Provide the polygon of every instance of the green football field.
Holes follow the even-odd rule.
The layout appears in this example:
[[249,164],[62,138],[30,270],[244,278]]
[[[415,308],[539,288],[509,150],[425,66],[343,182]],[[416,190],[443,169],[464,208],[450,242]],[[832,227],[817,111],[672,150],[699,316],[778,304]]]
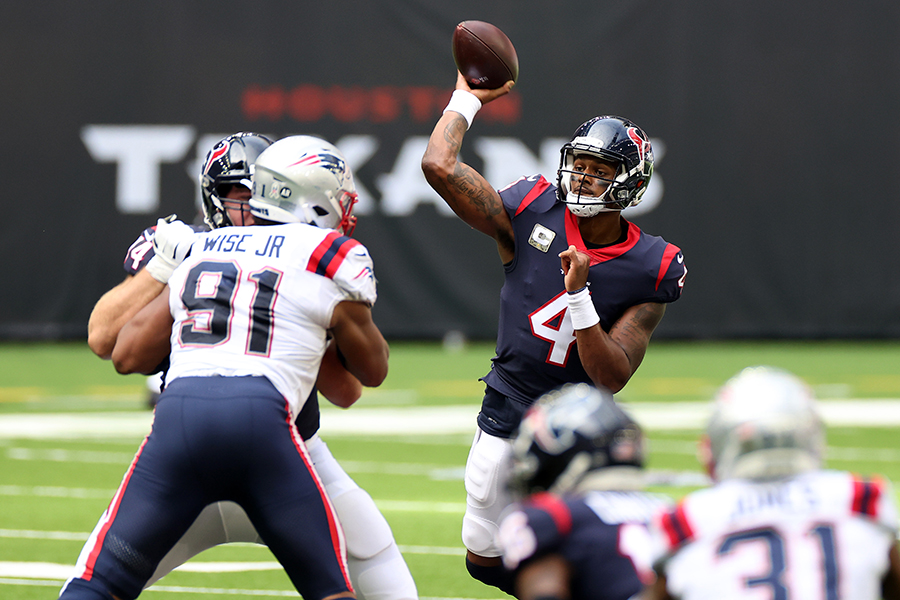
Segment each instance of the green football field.
[[[0,599],[20,600],[55,597],[87,536],[110,499],[150,423],[151,414],[144,404],[146,389],[142,376],[118,376],[111,365],[93,356],[84,344],[0,344]],[[480,343],[446,350],[440,344],[392,343],[390,375],[382,387],[368,391],[352,409],[323,408],[321,435],[348,473],[371,494],[390,523],[424,599],[499,599],[505,595],[470,579],[465,569],[459,530],[465,502],[462,474],[482,391],[478,378],[488,370],[493,345]],[[652,489],[679,496],[706,483],[694,452],[708,401],[718,385],[746,365],[768,364],[786,368],[805,378],[817,391],[828,427],[828,467],[882,475],[900,482],[900,342],[847,342],[733,343],[653,341],[645,362],[619,398],[646,427],[650,444],[648,474]],[[298,596],[266,548],[242,544],[219,547],[200,555],[144,593],[144,597],[183,600]]]

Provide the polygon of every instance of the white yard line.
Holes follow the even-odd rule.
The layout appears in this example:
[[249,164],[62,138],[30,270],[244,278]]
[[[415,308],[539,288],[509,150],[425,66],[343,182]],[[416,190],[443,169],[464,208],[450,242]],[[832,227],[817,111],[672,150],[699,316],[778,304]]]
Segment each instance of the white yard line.
[[[356,407],[346,410],[322,408],[322,433],[328,436],[349,435],[406,435],[473,434],[478,408],[473,406],[444,406],[436,407],[375,408]],[[30,414],[0,414],[0,439],[140,438],[148,433],[152,423],[152,413],[148,412],[126,412]],[[852,399],[820,401],[819,405],[825,422],[831,426],[880,427],[900,426],[900,399]],[[703,428],[709,411],[708,402],[677,402],[673,403],[624,403],[625,408],[648,430],[690,430]]]
[[[178,568],[190,572],[223,572],[245,570],[261,570],[281,568],[278,563],[273,561],[264,562],[258,561],[229,563],[223,562],[205,562],[201,560],[193,560]],[[35,539],[81,541],[88,540],[89,533],[53,531],[20,530],[0,529],[0,538],[17,539]],[[463,546],[455,547],[415,546],[399,545],[401,552],[405,554],[462,556],[466,554]],[[22,564],[26,565],[43,564],[45,563],[20,563],[0,562],[0,573],[0,577],[12,575],[3,570],[10,565]],[[249,543],[233,543],[232,544],[264,550],[265,546]],[[464,506],[459,511],[459,515],[464,510]],[[250,565],[245,569],[240,565]]]
[[[200,594],[247,597],[285,597],[298,598],[296,590],[265,590],[243,589],[207,588],[178,586],[155,585],[145,590],[145,594],[157,592],[193,594]],[[28,579],[14,579],[0,576],[0,586],[30,586],[59,588],[64,580]],[[480,600],[469,598],[434,597],[420,596],[418,600]]]

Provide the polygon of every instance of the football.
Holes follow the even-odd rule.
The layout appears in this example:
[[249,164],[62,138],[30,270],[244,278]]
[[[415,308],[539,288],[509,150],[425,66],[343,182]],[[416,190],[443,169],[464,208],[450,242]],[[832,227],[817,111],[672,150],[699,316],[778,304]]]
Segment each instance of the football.
[[497,27],[484,21],[468,20],[460,23],[456,26],[452,40],[452,51],[454,60],[458,69],[462,74],[471,88],[494,89],[501,87],[509,80],[516,81],[518,76],[518,60],[515,48],[507,36]]

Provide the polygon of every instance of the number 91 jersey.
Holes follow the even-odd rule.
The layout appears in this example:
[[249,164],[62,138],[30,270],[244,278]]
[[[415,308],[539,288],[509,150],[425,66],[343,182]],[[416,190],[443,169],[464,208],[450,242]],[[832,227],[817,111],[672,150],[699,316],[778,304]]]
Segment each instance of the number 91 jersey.
[[229,227],[198,234],[187,259],[174,271],[170,281],[170,311],[175,320],[171,337],[171,364],[167,376],[167,383],[181,376],[265,376],[286,397],[295,416],[313,388],[327,340],[327,333],[335,306],[342,301],[357,301],[373,305],[377,297],[371,258],[363,245],[334,231],[298,223],[266,226]]

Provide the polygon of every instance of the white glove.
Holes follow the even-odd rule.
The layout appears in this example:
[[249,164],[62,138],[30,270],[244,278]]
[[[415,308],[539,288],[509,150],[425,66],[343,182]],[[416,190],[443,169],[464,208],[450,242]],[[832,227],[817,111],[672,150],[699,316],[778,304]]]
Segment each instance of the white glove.
[[175,219],[175,215],[171,215],[167,218],[158,220],[153,240],[153,245],[155,254],[148,262],[145,268],[152,277],[162,283],[167,283],[174,270],[187,256],[194,240],[195,232],[191,227],[184,223]]

